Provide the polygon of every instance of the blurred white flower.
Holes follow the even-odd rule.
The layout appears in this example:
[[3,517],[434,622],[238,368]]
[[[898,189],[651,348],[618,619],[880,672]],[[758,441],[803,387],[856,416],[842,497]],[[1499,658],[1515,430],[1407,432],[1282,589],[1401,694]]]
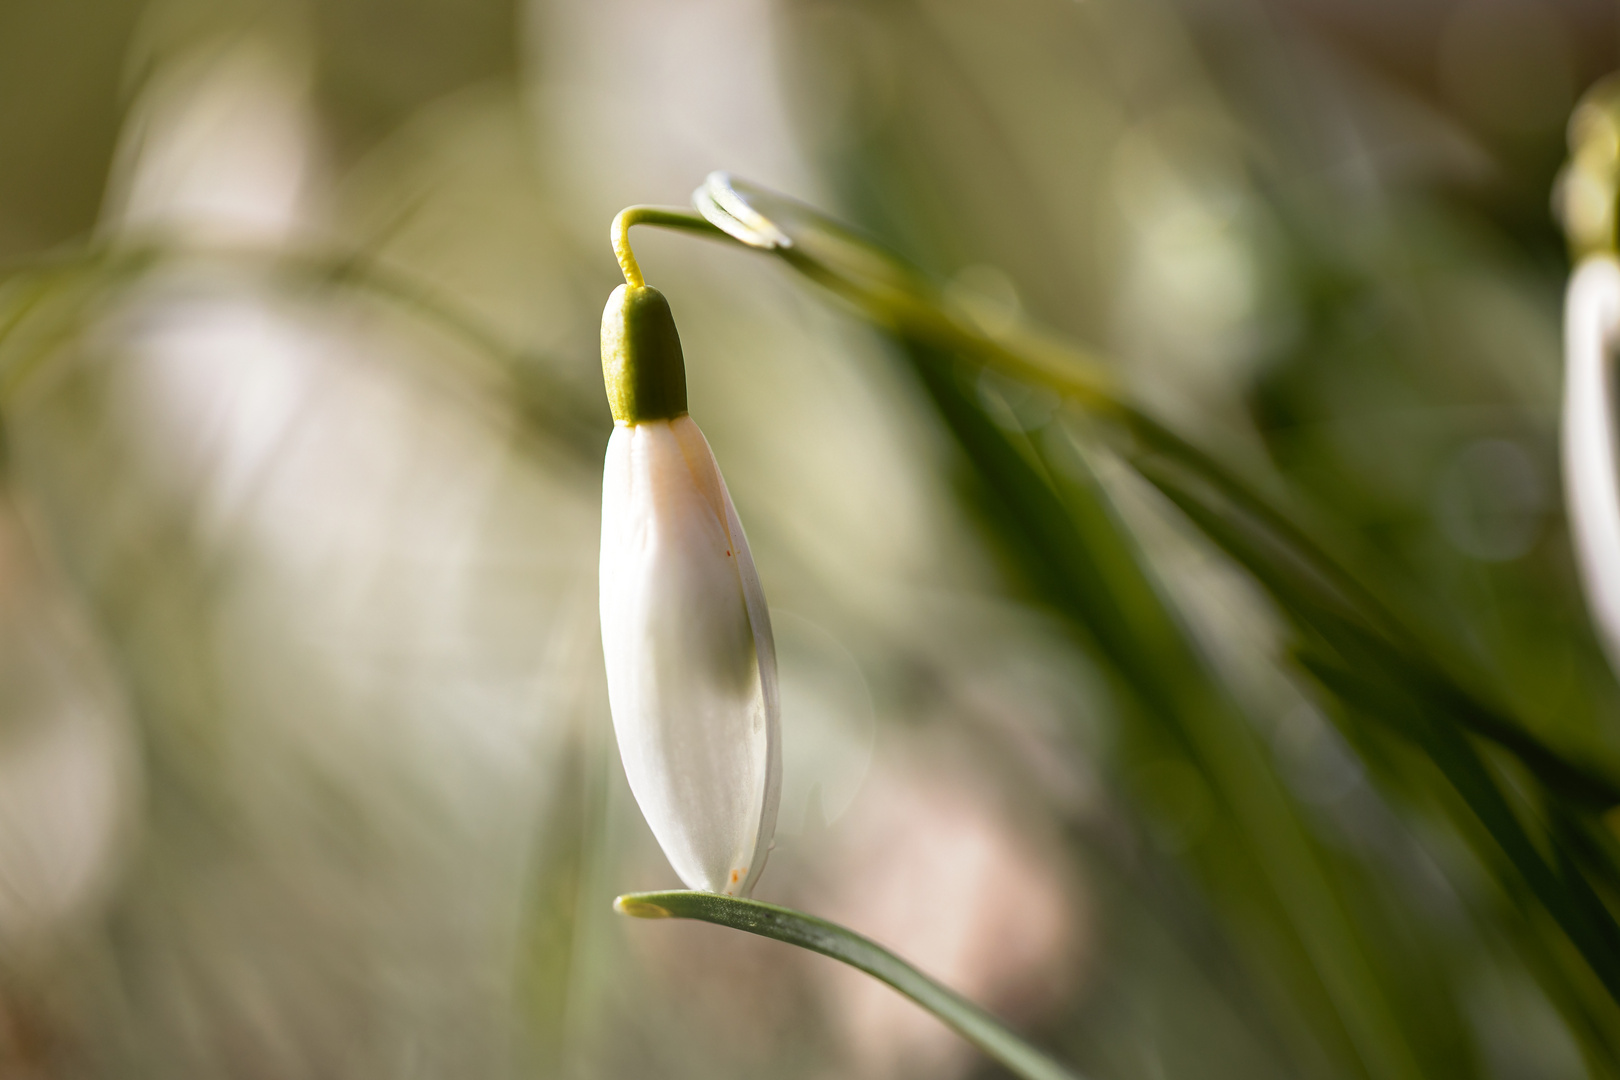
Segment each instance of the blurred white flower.
[[709,445],[685,410],[684,371],[668,305],[652,289],[621,290],[610,301],[604,319],[604,365],[616,421],[605,463],[600,578],[600,609],[610,704],[627,779],[648,823],[681,880],[694,889],[748,896],[769,853],[780,795],[781,757],[776,659],[768,611],[743,530]]
[[1562,431],[1564,478],[1571,532],[1588,607],[1613,668],[1620,673],[1620,493],[1613,414],[1615,390],[1611,360],[1616,332],[1620,327],[1620,263],[1610,256],[1592,256],[1583,261],[1572,277],[1566,299],[1565,343],[1566,363]]

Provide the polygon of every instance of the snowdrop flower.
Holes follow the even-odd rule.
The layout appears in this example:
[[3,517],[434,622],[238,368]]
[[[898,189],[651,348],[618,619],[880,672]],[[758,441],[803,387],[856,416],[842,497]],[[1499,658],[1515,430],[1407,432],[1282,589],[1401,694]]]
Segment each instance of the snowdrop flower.
[[1620,673],[1620,477],[1617,472],[1614,420],[1615,384],[1612,359],[1620,328],[1620,265],[1612,255],[1596,254],[1583,259],[1571,279],[1566,298],[1565,345],[1566,360],[1562,441],[1564,479],[1572,536],[1587,603],[1612,667]]
[[776,659],[767,608],[743,530],[709,445],[687,411],[683,356],[672,316],[662,293],[639,284],[620,286],[607,303],[601,331],[604,378],[615,422],[605,462],[600,570],[600,611],[611,711],[626,775],[643,814],[679,877],[692,889],[748,896],[771,848],[780,789],[781,760]]

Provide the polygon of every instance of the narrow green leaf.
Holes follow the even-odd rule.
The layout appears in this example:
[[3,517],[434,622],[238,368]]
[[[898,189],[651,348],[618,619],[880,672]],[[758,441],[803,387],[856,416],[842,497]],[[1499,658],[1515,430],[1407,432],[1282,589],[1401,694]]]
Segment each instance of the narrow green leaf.
[[618,912],[638,918],[677,918],[701,920],[795,945],[841,961],[882,981],[922,1006],[1001,1064],[1025,1080],[1080,1080],[1080,1076],[1029,1045],[989,1014],[872,941],[840,925],[788,908],[759,901],[692,891],[664,891],[622,895],[613,902]]
[[1252,865],[1257,893],[1244,899],[1228,897],[1249,919],[1257,909],[1268,909],[1264,919],[1283,916],[1274,943],[1299,964],[1288,978],[1293,995],[1321,994],[1316,1035],[1332,1044],[1342,1038],[1374,1077],[1423,1076],[1398,1010],[1367,961],[1367,941],[1334,892],[1324,862],[1265,760],[1258,752],[1248,726],[1166,597],[1101,485],[1079,459],[1053,468],[1036,443],[997,427],[955,373],[957,358],[907,338],[903,343],[914,370],[973,467],[979,491],[996,507],[984,523],[1014,553],[1033,590],[1087,636],[1141,707],[1140,719],[1183,748],[1231,816],[1235,842],[1221,856]]
[[1297,547],[1291,538],[1273,533],[1270,520],[1256,521],[1215,501],[1152,462],[1137,462],[1139,473],[1175,504],[1201,532],[1247,570],[1301,629],[1317,636],[1361,670],[1380,672],[1405,695],[1423,702],[1449,720],[1507,750],[1551,790],[1584,808],[1600,810],[1620,804],[1620,782],[1599,763],[1579,761],[1549,746],[1504,714],[1466,689],[1437,661],[1398,629],[1391,629],[1387,610],[1364,603],[1365,589],[1347,595],[1336,567],[1323,565],[1320,553]]
[[1478,819],[1535,896],[1564,931],[1611,993],[1620,1001],[1620,926],[1577,868],[1567,863],[1562,845],[1553,846],[1558,866],[1548,866],[1474,746],[1437,710],[1383,688],[1367,678],[1307,653],[1301,656],[1301,663],[1319,682],[1366,716],[1387,721],[1420,744]]

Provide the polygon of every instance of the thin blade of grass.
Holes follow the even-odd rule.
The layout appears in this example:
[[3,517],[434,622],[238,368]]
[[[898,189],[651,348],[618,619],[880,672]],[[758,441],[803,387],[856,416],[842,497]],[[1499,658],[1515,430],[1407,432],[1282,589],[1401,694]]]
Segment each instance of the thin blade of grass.
[[[1182,752],[1215,791],[1234,828],[1222,864],[1234,859],[1255,869],[1243,897],[1233,896],[1235,919],[1282,918],[1274,944],[1294,959],[1288,993],[1315,998],[1316,1035],[1329,1042],[1346,1040],[1372,1076],[1422,1076],[1397,1010],[1368,964],[1366,941],[1339,901],[1322,860],[1274,773],[1254,744],[1248,724],[1168,600],[1105,491],[1080,460],[1049,468],[1038,445],[998,427],[957,375],[958,358],[916,340],[902,341],[911,365],[972,465],[981,496],[990,504],[985,523],[1014,555],[1034,592],[1092,640],[1142,709],[1141,719]],[[1209,864],[1206,872],[1221,877],[1228,867]]]
[[701,892],[679,890],[621,895],[613,902],[617,912],[639,918],[676,918],[700,920],[776,940],[828,956],[880,980],[917,1003],[1023,1080],[1082,1080],[1081,1076],[1027,1043],[990,1014],[924,974],[889,950],[836,923],[774,904]]
[[1171,501],[1208,538],[1248,571],[1298,627],[1357,653],[1369,668],[1389,675],[1414,695],[1439,707],[1445,717],[1508,751],[1552,790],[1592,811],[1620,805],[1620,782],[1600,765],[1580,762],[1546,744],[1504,714],[1458,684],[1445,669],[1408,640],[1394,639],[1382,632],[1382,620],[1329,585],[1316,564],[1285,546],[1262,525],[1233,512],[1151,462],[1139,463],[1139,473]]
[[1580,952],[1612,997],[1620,1001],[1620,925],[1578,869],[1567,861],[1563,845],[1553,844],[1558,866],[1548,865],[1478,752],[1456,727],[1434,719],[1418,704],[1318,656],[1304,652],[1299,661],[1321,684],[1365,716],[1386,722],[1398,717],[1400,730],[1418,742],[1491,837],[1531,893]]

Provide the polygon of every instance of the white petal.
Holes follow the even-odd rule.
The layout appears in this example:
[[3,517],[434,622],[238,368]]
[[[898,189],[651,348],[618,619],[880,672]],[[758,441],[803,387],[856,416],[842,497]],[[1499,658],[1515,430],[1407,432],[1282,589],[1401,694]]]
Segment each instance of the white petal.
[[677,874],[691,888],[744,895],[752,888],[768,853],[781,781],[775,656],[767,611],[747,543],[711,451],[695,423],[685,417],[614,427],[605,464],[601,564],[601,619],[611,707],[626,775],[641,809]]
[[1613,668],[1620,673],[1620,493],[1613,419],[1615,389],[1611,356],[1620,319],[1620,264],[1610,257],[1595,257],[1585,260],[1572,277],[1566,299],[1565,347],[1566,359],[1562,438],[1565,489],[1573,541],[1588,606]]

